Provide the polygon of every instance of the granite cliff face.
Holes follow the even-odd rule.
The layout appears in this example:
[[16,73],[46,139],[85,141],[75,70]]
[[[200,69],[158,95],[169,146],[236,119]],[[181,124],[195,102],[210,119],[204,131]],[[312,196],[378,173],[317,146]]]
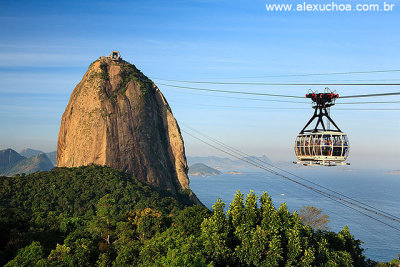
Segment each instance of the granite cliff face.
[[74,90],[62,118],[57,147],[57,167],[69,167],[93,164],[110,166],[120,170],[128,172],[144,182],[160,188],[169,190],[174,193],[181,189],[189,189],[188,171],[183,141],[179,127],[165,98],[155,84],[138,70],[134,65],[122,60],[114,60],[104,57],[92,63],[81,81]]

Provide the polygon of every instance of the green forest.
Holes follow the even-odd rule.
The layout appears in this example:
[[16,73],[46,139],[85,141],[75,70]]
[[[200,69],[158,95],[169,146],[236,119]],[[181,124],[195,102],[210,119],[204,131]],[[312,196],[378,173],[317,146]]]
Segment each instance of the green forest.
[[233,201],[228,205],[219,200],[214,204],[212,212],[204,207],[192,203],[187,192],[181,192],[174,196],[170,193],[154,189],[125,173],[106,167],[92,165],[87,167],[69,168],[55,168],[48,172],[39,172],[28,175],[15,175],[11,177],[0,177],[0,228],[4,238],[0,238],[0,264],[7,266],[392,266],[399,262],[377,263],[366,258],[361,247],[361,241],[354,238],[346,226],[338,233],[325,230],[316,230],[302,223],[298,214],[289,212],[284,203],[278,208],[274,207],[271,197],[267,193],[257,196],[251,191],[246,197],[238,191]]

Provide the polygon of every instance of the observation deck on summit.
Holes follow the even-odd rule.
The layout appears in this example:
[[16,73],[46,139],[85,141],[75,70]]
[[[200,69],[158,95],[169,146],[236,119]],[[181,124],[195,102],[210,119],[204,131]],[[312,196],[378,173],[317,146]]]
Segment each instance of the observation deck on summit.
[[112,51],[110,55],[108,56],[101,56],[100,59],[109,59],[115,61],[121,61],[122,59],[122,58],[119,51]]

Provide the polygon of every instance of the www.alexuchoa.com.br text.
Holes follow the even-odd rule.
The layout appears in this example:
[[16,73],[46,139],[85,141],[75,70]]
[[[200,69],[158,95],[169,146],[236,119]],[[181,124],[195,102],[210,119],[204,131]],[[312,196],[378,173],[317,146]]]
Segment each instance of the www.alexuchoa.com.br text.
[[313,3],[305,2],[293,4],[279,3],[266,3],[266,10],[268,11],[289,12],[293,11],[304,12],[390,12],[394,10],[396,4],[386,2],[378,3],[359,3],[355,4],[349,3],[337,3],[332,1],[331,3]]

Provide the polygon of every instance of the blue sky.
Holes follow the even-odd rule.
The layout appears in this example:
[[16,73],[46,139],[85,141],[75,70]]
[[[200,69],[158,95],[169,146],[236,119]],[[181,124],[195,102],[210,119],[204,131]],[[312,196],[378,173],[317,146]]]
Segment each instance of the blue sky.
[[[119,50],[124,59],[134,64],[151,78],[202,80],[255,81],[313,81],[320,82],[358,80],[400,80],[400,72],[382,74],[267,78],[241,78],[274,75],[396,69],[400,69],[400,13],[400,4],[393,12],[303,13],[267,12],[265,8],[266,0],[196,1],[148,1],[16,1],[0,3],[0,128],[0,149],[9,147],[19,150],[28,147],[50,151],[55,150],[61,117],[73,89],[80,80],[91,62],[113,50]],[[296,136],[313,112],[308,104],[294,104],[219,97],[227,95],[185,91],[160,85],[178,120],[251,154],[265,154],[274,160],[294,160],[293,143]],[[399,111],[352,111],[338,110],[345,107],[337,105],[332,111],[333,118],[348,135],[352,146],[349,160],[354,166],[399,169],[400,141],[398,137],[400,132]],[[220,89],[287,94],[303,96],[310,88],[305,86],[290,87],[268,86],[220,86],[208,85],[203,87]],[[399,91],[399,87],[330,87],[342,95],[348,95]],[[219,154],[184,135],[188,155],[206,155]],[[381,105],[351,105],[352,108],[399,108],[399,104]],[[397,96],[371,100],[400,100]],[[295,1],[282,0],[282,4]],[[348,0],[348,3],[363,2]],[[310,109],[289,109],[294,107]],[[324,87],[314,87],[315,91]]]

